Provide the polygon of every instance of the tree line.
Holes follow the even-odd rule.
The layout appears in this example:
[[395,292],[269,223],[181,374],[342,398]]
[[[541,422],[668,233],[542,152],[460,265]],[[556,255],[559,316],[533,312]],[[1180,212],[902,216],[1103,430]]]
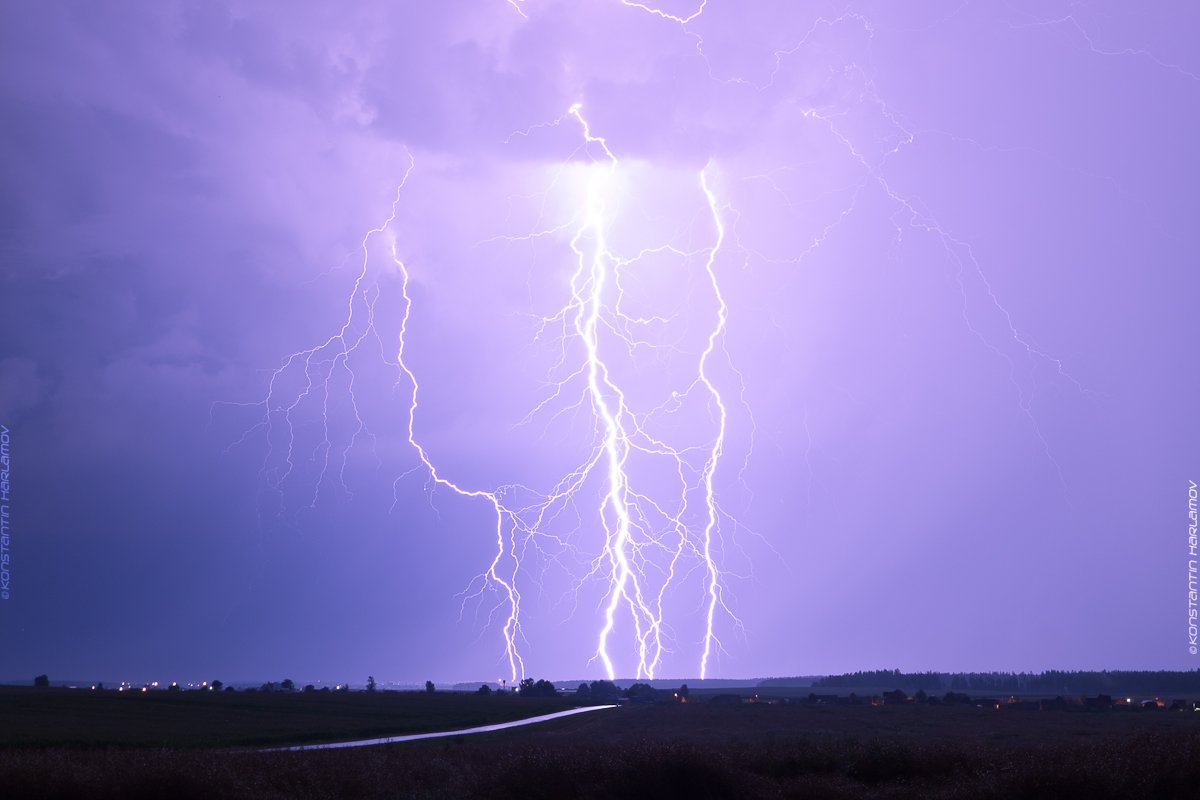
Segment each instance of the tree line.
[[[645,683],[635,683],[623,690],[610,680],[597,680],[589,683],[580,683],[573,693],[576,700],[587,703],[615,703],[622,698],[627,698],[636,702],[656,700],[665,690],[657,690]],[[525,678],[512,688],[512,693],[530,697],[557,697],[561,694],[552,682],[542,679]],[[242,692],[278,692],[289,693],[297,691],[297,685],[292,679],[286,678],[280,681],[268,681],[257,687],[243,687]],[[350,684],[339,684],[331,689],[328,685],[318,688],[313,684],[307,684],[300,691],[308,693],[350,692]],[[200,691],[235,692],[235,687],[215,679],[195,689]],[[493,689],[489,684],[482,684],[475,693],[479,695],[503,694],[503,689]],[[674,690],[674,699],[686,702],[689,695],[688,685],[683,684],[678,690]],[[374,676],[368,676],[364,691],[372,694],[379,690]],[[36,677],[33,682],[34,687],[48,687],[50,683],[49,677],[43,674]],[[425,681],[424,692],[433,693],[437,690],[433,681]],[[175,682],[164,688],[168,691],[182,691],[181,687]],[[91,688],[104,690],[103,683],[98,683]]]
[[[930,692],[980,690],[992,692],[1049,694],[1136,693],[1148,694],[1161,692],[1200,693],[1200,670],[1182,671],[1073,671],[1051,670],[1036,673],[1018,672],[905,672],[897,669],[859,671],[823,677],[812,681],[812,687],[836,689],[857,689],[889,686]],[[763,680],[759,685],[793,685],[787,678]]]

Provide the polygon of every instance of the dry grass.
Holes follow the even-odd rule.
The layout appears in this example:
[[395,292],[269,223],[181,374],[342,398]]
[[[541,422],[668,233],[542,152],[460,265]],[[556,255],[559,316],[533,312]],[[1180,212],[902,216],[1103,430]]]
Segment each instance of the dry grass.
[[326,741],[456,729],[512,720],[561,710],[572,704],[558,698],[486,697],[449,693],[359,693],[129,692],[0,687],[0,747],[230,747]]
[[1139,734],[1132,739],[1014,748],[986,744],[900,743],[884,739],[799,739],[762,746],[643,741],[587,744],[524,737],[524,741],[448,742],[434,745],[293,753],[224,753],[212,751],[110,751],[21,750],[0,752],[0,768],[6,796],[26,798],[236,798],[517,798],[521,800],[647,797],[657,800],[719,798],[1013,798],[1191,798],[1200,775],[1200,736]]
[[[371,748],[291,753],[258,753],[198,748],[0,748],[0,785],[6,798],[210,798],[456,798],[585,799],[647,797],[653,800],[721,798],[874,798],[896,800],[911,798],[1086,798],[1090,800],[1195,797],[1200,770],[1200,714],[1161,712],[988,712],[975,708],[726,706],[691,705],[620,708],[500,733]],[[476,711],[491,709],[487,698],[460,697],[436,710],[449,717],[482,700]]]

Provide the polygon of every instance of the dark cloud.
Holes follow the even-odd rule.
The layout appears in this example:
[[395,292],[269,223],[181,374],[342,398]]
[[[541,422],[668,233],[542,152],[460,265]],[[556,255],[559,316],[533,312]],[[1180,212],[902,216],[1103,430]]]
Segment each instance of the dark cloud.
[[[727,519],[717,544],[728,570],[728,603],[746,627],[721,616],[720,675],[805,673],[891,664],[909,669],[1184,667],[1181,590],[1189,442],[1196,439],[1189,303],[1197,288],[1182,234],[1195,216],[1195,80],[1182,5],[1135,12],[1113,5],[921,6],[713,2],[687,27],[614,1],[523,3],[528,20],[498,1],[269,7],[254,3],[44,4],[0,11],[0,101],[6,110],[0,157],[0,418],[13,432],[17,466],[15,599],[0,608],[8,642],[0,674],[186,678],[479,679],[507,671],[498,625],[503,597],[474,593],[495,552],[487,502],[429,488],[406,431],[410,386],[395,364],[405,306],[391,246],[411,275],[406,362],[422,382],[416,433],[445,474],[477,489],[517,482],[544,492],[587,453],[592,418],[575,406],[581,388],[526,420],[555,391],[547,375],[580,352],[550,323],[569,295],[573,238],[591,189],[604,184],[610,243],[624,257],[667,244],[692,258],[648,254],[622,267],[629,308],[653,317],[616,371],[645,410],[694,368],[717,306],[701,269],[716,232],[699,180],[702,168],[728,230],[716,263],[729,309],[728,346],[711,368],[732,392],[727,468],[717,474]],[[569,591],[600,551],[593,517],[602,495],[595,488],[556,509],[541,550],[521,540],[527,667],[552,677],[592,675],[602,583]],[[695,575],[681,582],[669,672],[694,675],[703,589]],[[702,444],[711,406],[645,418],[661,434]],[[622,165],[607,185],[603,149],[584,145],[574,103]],[[393,225],[361,245],[398,202]],[[630,467],[662,481],[651,458]]]

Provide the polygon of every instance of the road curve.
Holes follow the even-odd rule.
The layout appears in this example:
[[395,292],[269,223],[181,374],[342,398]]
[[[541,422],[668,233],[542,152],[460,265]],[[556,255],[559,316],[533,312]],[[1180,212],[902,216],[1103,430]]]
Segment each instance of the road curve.
[[414,734],[339,742],[266,748],[262,748],[259,752],[270,752],[316,750],[369,746],[418,740],[490,732],[539,723],[572,715],[616,707],[614,704],[582,707],[513,721],[457,730]]

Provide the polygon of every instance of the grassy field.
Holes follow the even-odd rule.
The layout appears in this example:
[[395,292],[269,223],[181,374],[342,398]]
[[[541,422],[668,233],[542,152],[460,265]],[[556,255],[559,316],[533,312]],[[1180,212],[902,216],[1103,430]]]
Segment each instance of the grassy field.
[[240,747],[327,741],[457,729],[529,717],[571,707],[572,703],[556,698],[527,698],[510,695],[486,697],[449,693],[358,693],[128,692],[0,687],[0,747]]
[[[14,714],[13,693],[1,693],[0,783],[4,797],[187,798],[213,797],[248,798],[623,798],[888,798],[1193,798],[1200,783],[1200,713],[1133,711],[993,711],[970,707],[884,706],[683,705],[622,707],[498,733],[358,749],[299,753],[261,753],[190,746],[206,741],[224,746],[298,733],[297,741],[328,737],[336,727],[376,726],[368,736],[402,732],[387,722],[405,720],[409,730],[464,727],[491,719],[546,712],[550,706],[516,708],[512,698],[409,694],[350,694],[335,698],[288,695],[249,695],[208,702],[209,695],[170,697],[173,703],[115,706],[119,719],[96,727],[99,717],[72,714],[73,695],[52,692],[23,707],[50,713],[39,741],[46,745],[73,723],[75,731],[60,744],[100,743],[102,730],[125,730],[125,745],[138,739],[128,731],[155,717],[174,745],[132,748],[29,746],[34,737],[14,734],[14,727],[31,727],[28,719]],[[236,710],[251,715],[225,731],[213,721]],[[209,731],[204,737],[183,732],[194,724]]]

